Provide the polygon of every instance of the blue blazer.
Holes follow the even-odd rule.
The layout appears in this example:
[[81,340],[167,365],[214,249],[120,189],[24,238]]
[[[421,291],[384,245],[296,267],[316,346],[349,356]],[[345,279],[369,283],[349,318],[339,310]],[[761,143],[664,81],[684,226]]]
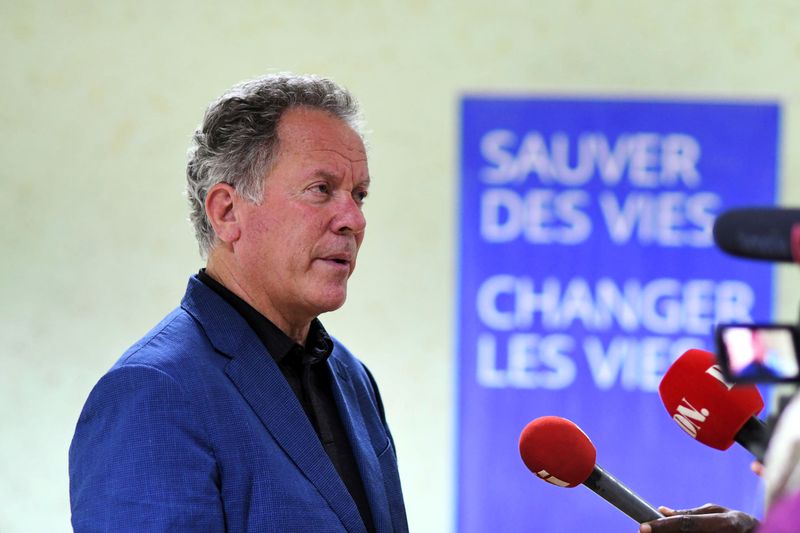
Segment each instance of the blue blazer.
[[[73,529],[80,531],[365,532],[360,512],[324,450],[303,409],[270,354],[243,318],[212,290],[193,276],[181,305],[125,353],[93,389],[80,416],[69,452],[70,490]],[[408,528],[392,438],[384,421],[380,399],[364,366],[336,340],[328,362],[333,378],[332,391],[351,444],[378,532],[406,532]]]

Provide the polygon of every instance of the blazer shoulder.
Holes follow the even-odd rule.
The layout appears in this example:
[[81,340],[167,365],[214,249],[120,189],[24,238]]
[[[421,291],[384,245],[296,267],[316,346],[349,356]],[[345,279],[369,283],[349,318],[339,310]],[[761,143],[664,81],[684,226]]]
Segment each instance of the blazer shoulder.
[[204,388],[204,383],[217,379],[216,374],[222,374],[227,359],[216,352],[200,326],[186,311],[178,308],[170,313],[140,339],[127,349],[94,386],[84,407],[85,411],[94,401],[137,402],[136,398],[147,391],[180,391],[180,395],[173,398],[184,397],[194,403],[206,396],[195,393]]
[[214,449],[203,415],[203,408],[195,402],[186,386],[152,363],[136,362],[118,366],[106,373],[94,387],[81,412],[69,450],[70,497],[73,528],[77,531],[135,531],[168,529],[218,531],[223,529],[224,514],[219,499],[220,478]]
[[188,369],[203,366],[220,357],[202,328],[193,317],[182,308],[176,308],[140,339],[124,352],[112,367],[111,371],[128,366],[149,366],[159,370],[176,379]]

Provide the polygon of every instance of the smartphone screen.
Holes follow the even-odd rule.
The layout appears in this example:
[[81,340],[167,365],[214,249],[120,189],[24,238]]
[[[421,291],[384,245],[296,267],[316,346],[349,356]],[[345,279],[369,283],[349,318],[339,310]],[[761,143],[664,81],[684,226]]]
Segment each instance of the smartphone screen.
[[789,325],[723,324],[716,327],[717,356],[724,373],[731,383],[744,382],[800,382],[800,366],[798,358],[798,331],[796,326]]

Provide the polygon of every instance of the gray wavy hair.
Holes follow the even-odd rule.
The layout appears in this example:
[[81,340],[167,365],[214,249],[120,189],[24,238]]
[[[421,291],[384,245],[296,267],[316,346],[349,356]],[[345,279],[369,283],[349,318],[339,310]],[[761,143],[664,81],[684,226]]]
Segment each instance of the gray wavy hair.
[[237,84],[209,105],[202,122],[194,133],[188,154],[186,191],[190,207],[190,220],[194,228],[201,256],[205,259],[217,240],[205,209],[205,201],[208,190],[219,182],[228,183],[242,196],[255,203],[261,203],[263,183],[275,160],[279,149],[277,130],[280,118],[285,111],[293,107],[309,107],[324,110],[344,121],[361,135],[361,118],[357,101],[348,91],[330,79],[316,76],[281,73],[266,76]]

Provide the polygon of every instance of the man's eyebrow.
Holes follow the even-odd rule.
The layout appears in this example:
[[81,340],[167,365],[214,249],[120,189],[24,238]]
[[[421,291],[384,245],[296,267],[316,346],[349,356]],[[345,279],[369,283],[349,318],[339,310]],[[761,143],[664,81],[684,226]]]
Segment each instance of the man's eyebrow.
[[340,176],[336,174],[322,169],[318,169],[313,172],[313,176],[316,177],[323,178],[329,181],[335,181],[340,179]]
[[[325,179],[329,181],[338,181],[341,179],[340,175],[321,169],[319,169],[313,173],[314,176]],[[371,180],[370,176],[366,176],[365,178],[357,182],[355,186],[365,187],[369,187]]]

